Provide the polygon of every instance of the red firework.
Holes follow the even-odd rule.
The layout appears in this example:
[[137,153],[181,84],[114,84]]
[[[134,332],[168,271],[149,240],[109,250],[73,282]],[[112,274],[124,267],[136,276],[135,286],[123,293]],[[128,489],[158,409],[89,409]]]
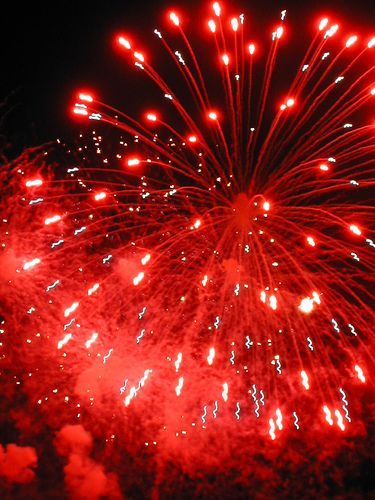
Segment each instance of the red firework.
[[[244,14],[227,20],[217,2],[213,3],[213,18],[205,22],[214,50],[214,64],[201,65],[184,30],[183,20],[173,11],[169,15],[172,44],[158,28],[153,34],[176,65],[175,88],[151,66],[151,50],[146,57],[125,35],[116,39],[126,58],[156,85],[164,104],[152,110],[143,110],[140,121],[103,103],[88,93],[80,93],[73,112],[97,125],[91,140],[61,161],[50,151],[29,152],[2,173],[4,226],[0,276],[10,314],[5,316],[2,346],[8,369],[54,429],[75,421],[94,429],[96,420],[103,423],[98,433],[109,440],[131,435],[134,450],[138,445],[192,455],[220,437],[221,443],[257,434],[269,442],[313,432],[356,434],[362,417],[356,400],[370,382],[373,266],[371,190],[373,186],[374,122],[369,107],[375,97],[374,68],[370,60],[375,38],[365,39],[351,33],[343,37],[335,20],[323,19],[300,64],[292,71],[284,61],[282,82],[272,79],[279,66],[275,61],[287,27],[285,10],[271,33],[271,44],[264,63],[257,56],[258,44],[248,38]],[[106,152],[102,123],[108,123],[121,133],[115,153]],[[141,419],[140,432],[133,422]]]

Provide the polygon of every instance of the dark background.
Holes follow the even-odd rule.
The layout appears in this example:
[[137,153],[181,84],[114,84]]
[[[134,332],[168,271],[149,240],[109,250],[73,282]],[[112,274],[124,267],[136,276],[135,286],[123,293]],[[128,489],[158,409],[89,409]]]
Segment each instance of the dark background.
[[[162,48],[152,45],[156,37],[151,33],[156,26],[161,30],[167,25],[166,16],[167,9],[180,7],[187,33],[193,33],[193,41],[197,30],[206,30],[206,20],[212,16],[210,6],[212,2],[177,0],[173,3],[161,1],[146,1],[108,0],[104,2],[87,2],[67,0],[63,2],[18,2],[8,3],[1,13],[0,46],[1,61],[0,102],[7,102],[2,107],[2,132],[8,140],[21,146],[40,143],[58,137],[68,138],[77,133],[78,126],[71,118],[69,110],[75,91],[82,87],[93,89],[104,102],[132,111],[133,102],[149,96],[147,86],[142,87],[132,74],[130,67],[114,47],[113,36],[121,30],[132,35],[157,63],[157,53]],[[245,10],[250,35],[257,39],[268,36],[278,21],[280,10],[288,9],[288,50],[298,49],[299,38],[308,31],[313,35],[314,25],[322,15],[330,15],[342,25],[342,37],[354,33],[368,36],[375,33],[375,2],[371,0],[315,0],[310,2],[291,0],[261,0],[250,5],[246,2],[221,2],[226,14],[237,15]]]

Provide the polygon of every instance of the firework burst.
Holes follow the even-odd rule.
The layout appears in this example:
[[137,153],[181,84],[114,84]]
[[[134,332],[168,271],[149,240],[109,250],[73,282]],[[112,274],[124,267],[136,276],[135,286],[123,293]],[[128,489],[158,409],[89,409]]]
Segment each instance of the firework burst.
[[[311,431],[333,435],[356,432],[361,418],[355,401],[370,381],[371,354],[373,241],[370,230],[375,216],[370,202],[373,185],[374,123],[369,108],[375,97],[374,68],[370,60],[375,41],[350,33],[344,36],[335,21],[326,18],[317,23],[315,35],[297,68],[291,71],[288,61],[275,62],[287,28],[286,11],[270,33],[270,49],[258,58],[258,43],[248,37],[245,14],[228,20],[216,1],[203,38],[212,61],[199,63],[180,16],[170,11],[166,31],[154,29],[155,40],[175,64],[175,76],[162,76],[153,68],[151,50],[145,53],[126,35],[117,36],[121,56],[156,85],[161,100],[138,120],[99,101],[92,93],[80,93],[73,110],[78,118],[92,122],[92,132],[82,137],[82,144],[62,160],[53,160],[55,152],[40,150],[27,153],[3,171],[3,232],[0,277],[8,298],[2,338],[6,368],[53,428],[76,421],[95,429],[96,422],[103,422],[99,433],[109,441],[131,436],[133,449],[142,446],[174,450],[184,440],[184,453],[189,455],[193,441],[201,449],[211,440],[258,434],[270,442]],[[116,151],[108,149],[101,136],[107,123],[115,128]]]

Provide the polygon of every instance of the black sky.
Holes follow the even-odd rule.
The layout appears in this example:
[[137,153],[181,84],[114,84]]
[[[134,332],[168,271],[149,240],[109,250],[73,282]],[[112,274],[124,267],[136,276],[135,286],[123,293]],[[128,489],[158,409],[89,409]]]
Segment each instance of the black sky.
[[[67,0],[63,2],[29,2],[24,5],[16,2],[8,3],[6,10],[2,12],[2,26],[0,30],[1,63],[0,102],[8,99],[12,106],[12,112],[5,122],[5,131],[11,136],[23,135],[21,141],[36,144],[58,136],[69,136],[73,130],[68,111],[74,91],[81,86],[93,87],[107,103],[122,105],[121,94],[124,86],[128,84],[129,69],[122,66],[119,55],[114,51],[112,42],[114,34],[122,29],[127,33],[135,34],[140,42],[144,36],[148,43],[153,40],[151,33],[154,28],[165,25],[165,13],[169,7],[180,6],[183,14],[188,17],[188,26],[200,27],[209,15],[209,2],[178,0],[173,2],[113,0],[99,3]],[[282,8],[288,9],[289,22],[293,30],[304,29],[322,14],[331,14],[344,24],[346,31],[370,34],[375,32],[375,2],[371,0],[319,0],[307,2],[292,0],[259,0],[251,5],[246,2],[225,0],[225,10],[232,15],[238,14],[244,9],[255,30],[271,29]]]

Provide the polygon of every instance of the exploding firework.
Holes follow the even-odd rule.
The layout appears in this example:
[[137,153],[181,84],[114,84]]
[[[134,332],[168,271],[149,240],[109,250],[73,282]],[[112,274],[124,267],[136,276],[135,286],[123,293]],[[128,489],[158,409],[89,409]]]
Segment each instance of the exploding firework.
[[[67,423],[82,423],[111,443],[125,436],[132,451],[152,447],[152,453],[179,453],[186,460],[211,443],[218,454],[219,443],[236,442],[246,436],[258,436],[270,447],[310,432],[334,437],[342,433],[355,435],[362,418],[357,400],[365,392],[371,365],[371,295],[374,243],[370,230],[375,215],[370,203],[373,184],[374,125],[368,111],[375,94],[370,57],[375,41],[352,34],[343,37],[335,20],[321,19],[307,51],[293,72],[287,62],[276,63],[286,27],[286,11],[270,33],[270,47],[264,58],[258,57],[258,43],[248,38],[245,15],[227,19],[215,1],[211,18],[206,23],[210,61],[200,62],[185,31],[184,21],[175,11],[168,14],[167,34],[155,28],[155,40],[173,61],[175,73],[162,76],[153,68],[151,50],[146,54],[126,35],[117,36],[120,55],[154,83],[161,97],[152,110],[143,109],[140,121],[97,100],[90,92],[80,93],[72,111],[80,120],[91,122],[92,132],[82,136],[82,144],[57,161],[52,150],[30,151],[3,172],[3,233],[0,275],[8,309],[2,328],[3,357],[9,374],[53,429]],[[116,150],[107,147],[101,135],[109,123],[115,130]],[[210,466],[216,457],[204,458]]]

